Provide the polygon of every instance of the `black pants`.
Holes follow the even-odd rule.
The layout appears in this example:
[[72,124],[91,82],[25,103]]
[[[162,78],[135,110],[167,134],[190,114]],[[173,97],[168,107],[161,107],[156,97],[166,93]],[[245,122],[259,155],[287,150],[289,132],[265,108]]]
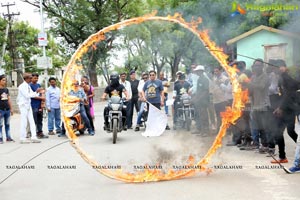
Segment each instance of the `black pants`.
[[[130,118],[131,112],[131,100],[124,102],[124,104],[126,107],[126,116],[125,114],[126,118],[126,124],[128,128],[132,126],[132,118]],[[122,114],[124,117],[123,113]]]
[[239,144],[243,141],[242,140],[246,143],[250,143],[252,141],[250,125],[250,111],[243,111],[242,116],[237,120],[235,124],[230,126],[230,130],[231,129],[233,133],[233,137],[232,139],[233,143],[238,144]]
[[32,108],[34,121],[35,121],[36,129],[37,133],[42,133],[43,131],[43,110],[38,108]]
[[223,101],[225,102],[217,103],[215,103],[214,106],[216,114],[217,124],[217,129],[218,131],[220,127],[222,122],[221,115],[220,113],[225,111],[227,102]]
[[195,103],[194,106],[195,112],[195,116],[196,126],[199,131],[209,132],[209,125],[208,108],[208,104],[203,104]]
[[276,132],[275,131],[274,139],[277,145],[278,145],[279,153],[279,157],[280,159],[284,159],[286,158],[285,149],[284,132],[285,128],[287,128],[288,135],[292,138],[295,143],[297,142],[298,135],[295,131],[295,114],[293,111],[283,112],[283,116],[279,117],[276,118],[276,123],[278,124],[278,128]]
[[93,119],[90,113],[90,105],[84,105],[85,111],[90,123],[92,129],[95,130],[94,126]]
[[257,111],[259,110],[254,110],[252,113],[252,119],[256,125],[258,130],[260,131],[261,138],[261,142],[262,146],[267,147],[274,148],[274,134],[276,130],[277,125],[274,125],[274,119],[272,111],[270,108],[266,107],[267,108]]
[[65,135],[66,134],[66,130],[64,124],[64,123],[63,121],[61,125],[62,131],[62,135]]
[[296,144],[298,136],[298,135],[295,131],[295,117],[296,115],[294,111],[286,111],[288,112],[284,112],[283,115],[282,120],[283,118],[283,122],[286,126],[288,135],[293,139]]
[[128,128],[132,127],[132,122],[134,110],[135,107],[137,114],[139,111],[139,105],[138,98],[134,98],[132,99],[131,100],[129,113],[129,117],[127,118],[128,122],[127,121]]

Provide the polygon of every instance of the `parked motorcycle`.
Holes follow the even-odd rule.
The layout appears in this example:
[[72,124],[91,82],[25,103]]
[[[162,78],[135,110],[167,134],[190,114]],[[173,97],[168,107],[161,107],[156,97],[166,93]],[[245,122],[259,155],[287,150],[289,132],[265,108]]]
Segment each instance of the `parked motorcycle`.
[[123,99],[118,96],[112,96],[108,101],[108,106],[109,110],[108,117],[109,123],[109,127],[110,127],[108,132],[112,132],[113,134],[113,144],[115,144],[117,139],[117,134],[122,131],[124,127],[123,126],[122,119],[125,118],[126,120],[126,116],[123,116],[122,113],[122,109],[127,107],[124,104],[124,99]]
[[177,109],[177,122],[176,126],[180,126],[190,132],[192,120],[194,119],[194,108],[192,104],[191,103],[191,99],[190,95],[186,94],[182,94],[180,98],[180,101],[176,102],[178,103]]

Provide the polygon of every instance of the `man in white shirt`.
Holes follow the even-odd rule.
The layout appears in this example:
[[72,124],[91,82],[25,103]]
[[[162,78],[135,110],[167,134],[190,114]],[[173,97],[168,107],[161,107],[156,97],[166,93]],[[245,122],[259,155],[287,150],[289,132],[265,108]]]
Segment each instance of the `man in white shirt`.
[[[20,143],[23,144],[32,142],[33,143],[40,143],[41,141],[37,139],[35,122],[34,121],[31,105],[31,98],[39,96],[39,92],[43,90],[42,88],[38,88],[34,93],[29,85],[30,81],[31,83],[32,75],[28,73],[24,73],[23,76],[24,81],[20,86],[19,84],[18,90],[17,103],[19,107],[21,115],[20,136]],[[29,122],[31,134],[31,140],[27,140],[26,137],[26,133],[27,119]]]
[[[130,119],[131,104],[132,92],[131,86],[130,82],[126,80],[126,75],[128,75],[124,72],[120,74],[120,79],[119,83],[123,85],[125,88],[128,94],[128,100],[125,102],[124,103],[126,106],[126,123],[127,127],[126,128],[128,127],[129,129],[132,125],[130,124],[133,123],[129,120],[127,119]],[[122,96],[122,98],[125,98],[126,96],[123,91]]]
[[140,110],[137,117],[137,122],[136,126],[135,131],[139,131],[140,129],[141,124],[142,126],[142,116],[145,104],[147,104],[143,101],[141,101],[142,93],[141,95],[145,82],[148,81],[149,77],[149,74],[146,72],[145,71],[142,75],[142,77],[140,81],[139,82],[138,89],[140,101],[141,105],[140,103]]

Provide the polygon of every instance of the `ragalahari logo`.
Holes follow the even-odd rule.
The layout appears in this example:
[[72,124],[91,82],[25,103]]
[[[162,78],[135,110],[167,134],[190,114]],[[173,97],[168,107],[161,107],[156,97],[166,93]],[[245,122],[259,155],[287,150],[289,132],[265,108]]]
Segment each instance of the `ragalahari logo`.
[[233,2],[232,5],[232,10],[231,17],[233,17],[237,15],[242,15],[246,14],[246,10],[241,7],[240,5],[235,2]]

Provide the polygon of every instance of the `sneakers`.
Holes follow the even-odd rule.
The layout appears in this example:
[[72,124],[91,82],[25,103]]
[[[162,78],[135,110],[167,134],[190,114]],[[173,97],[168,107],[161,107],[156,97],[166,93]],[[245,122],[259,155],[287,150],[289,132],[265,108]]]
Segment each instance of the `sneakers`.
[[137,125],[134,131],[140,131],[139,125],[138,127]]
[[12,138],[8,138],[7,140],[6,138],[6,142],[15,142]]
[[284,163],[288,163],[288,161],[285,157],[285,159],[273,160],[270,162],[273,164]]
[[56,134],[52,131],[49,131],[48,135],[54,135]]
[[95,134],[95,132],[94,131],[90,131],[89,134],[90,136],[94,136]]
[[243,142],[243,143],[238,144],[235,146],[240,147],[244,147],[249,146],[247,142]]
[[37,134],[37,138],[40,139],[45,139],[50,137],[45,135],[41,132],[40,132],[38,133]]
[[260,147],[258,151],[258,153],[263,154],[269,153],[268,152],[268,147]]
[[204,132],[199,134],[201,135],[199,136],[204,137],[208,137],[210,135],[208,133]]
[[65,137],[67,135],[65,134],[62,133],[58,134],[58,137]]
[[190,132],[193,134],[200,134],[200,131],[196,130],[197,131]]
[[127,125],[124,125],[123,130],[126,131],[127,131]]
[[268,154],[265,156],[268,157],[276,156],[275,149],[273,148],[269,148],[267,152]]
[[27,139],[23,140],[22,141],[21,139],[20,144],[27,144],[31,143],[31,141]]
[[289,168],[289,171],[293,173],[300,173],[300,167],[293,167]]
[[253,145],[249,145],[251,146],[241,147],[238,149],[248,151],[258,150],[259,148],[260,147]]
[[233,142],[229,142],[231,143],[227,143],[226,146],[237,146],[237,143]]
[[165,129],[166,130],[170,130],[170,128],[168,124]]
[[31,139],[31,143],[41,143],[41,141],[37,139]]

